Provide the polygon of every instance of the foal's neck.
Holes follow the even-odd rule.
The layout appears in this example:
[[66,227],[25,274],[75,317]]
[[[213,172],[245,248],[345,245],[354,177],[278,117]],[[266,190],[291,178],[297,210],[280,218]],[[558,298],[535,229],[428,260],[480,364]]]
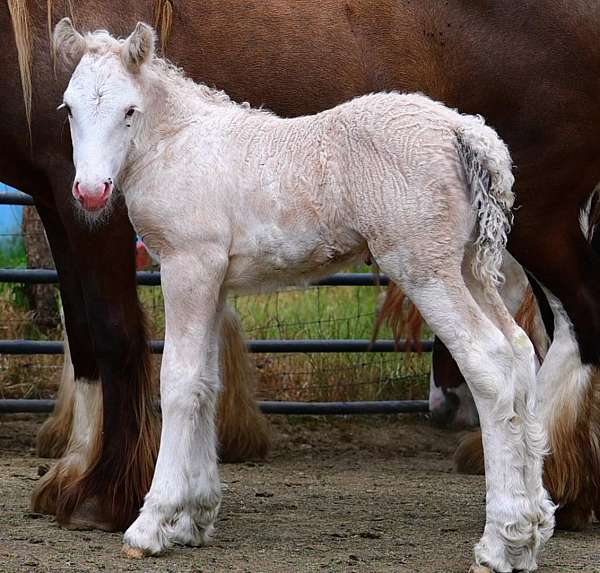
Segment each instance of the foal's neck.
[[249,114],[266,112],[252,109],[246,104],[239,104],[233,101],[225,92],[194,81],[177,68],[165,60],[158,58],[151,63],[150,72],[153,84],[157,86],[164,97],[163,105],[167,108],[162,110],[175,123],[183,119],[188,119],[192,121],[206,115],[236,112]]
[[[159,156],[168,144],[187,130],[201,125],[211,118],[222,117],[224,126],[228,124],[231,117],[255,114],[269,114],[263,111],[251,109],[247,104],[239,104],[230,99],[224,92],[193,81],[185,76],[182,71],[161,59],[155,59],[145,72],[142,88],[146,97],[144,113],[131,150],[128,156],[125,178],[128,182],[138,181],[143,177],[147,167]],[[211,129],[218,129],[219,122],[210,121]]]

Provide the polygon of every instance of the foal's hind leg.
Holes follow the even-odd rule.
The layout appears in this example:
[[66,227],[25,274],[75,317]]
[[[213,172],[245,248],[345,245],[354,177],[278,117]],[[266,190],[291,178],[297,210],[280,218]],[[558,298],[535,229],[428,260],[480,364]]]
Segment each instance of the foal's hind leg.
[[491,289],[484,290],[480,281],[473,276],[471,260],[467,255],[463,264],[463,276],[472,295],[491,321],[498,327],[511,344],[515,358],[514,378],[515,382],[515,400],[514,405],[516,413],[523,421],[524,437],[527,449],[525,464],[525,479],[532,501],[532,512],[537,514],[538,529],[544,542],[551,536],[554,525],[554,507],[543,485],[542,478],[543,458],[548,448],[548,442],[542,419],[537,413],[536,388],[535,350],[526,333],[515,321],[499,292]]
[[516,360],[511,344],[476,303],[465,284],[457,261],[436,259],[426,274],[421,260],[419,276],[415,278],[401,273],[402,262],[398,256],[387,254],[375,257],[381,269],[401,284],[434,332],[439,336],[453,355],[471,390],[480,414],[485,455],[487,492],[486,501],[486,523],[483,536],[475,549],[476,564],[487,566],[498,572],[510,572],[514,569],[535,570],[536,556],[541,540],[537,532],[537,516],[533,514],[526,479],[525,463],[527,455],[522,419],[515,410],[515,383],[514,372]]

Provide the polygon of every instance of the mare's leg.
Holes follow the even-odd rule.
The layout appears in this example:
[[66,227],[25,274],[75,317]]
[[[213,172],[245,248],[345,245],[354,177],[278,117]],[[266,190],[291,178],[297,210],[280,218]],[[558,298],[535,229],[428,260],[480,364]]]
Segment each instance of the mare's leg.
[[270,449],[270,438],[268,422],[258,408],[254,394],[256,389],[256,379],[255,368],[250,359],[242,331],[241,323],[234,310],[227,305],[224,310],[221,327],[220,356],[220,365],[223,388],[219,401],[218,432],[220,445],[219,454],[221,461],[233,462],[251,458],[264,458]]
[[[426,322],[445,344],[456,361],[471,390],[479,411],[484,443],[486,471],[486,523],[483,535],[475,550],[476,564],[487,566],[498,572],[510,572],[514,569],[534,570],[536,566],[536,555],[542,539],[538,531],[539,508],[528,488],[525,465],[529,458],[523,420],[516,410],[516,385],[515,370],[521,361],[515,355],[512,344],[475,301],[464,282],[460,268],[462,254],[458,246],[452,256],[430,256],[426,253],[412,253],[413,258],[420,260],[418,273],[413,274],[399,254],[379,249],[374,245],[368,245],[381,269],[402,286],[421,312]],[[531,346],[526,337],[522,342],[533,357]],[[422,275],[424,267],[428,269],[427,276]]]
[[[554,305],[555,327],[560,326],[537,380],[542,387],[537,396],[544,404],[545,423],[550,437],[551,456],[545,462],[545,479],[554,501],[560,505],[557,514],[557,526],[569,528],[581,528],[589,523],[594,504],[600,505],[600,450],[597,445],[600,441],[600,259],[582,234],[577,210],[556,209],[555,213],[547,214],[537,227],[533,221],[515,227],[508,246],[515,256],[562,304],[562,310]],[[517,211],[517,217],[527,218],[529,212],[524,209]]]
[[[143,318],[136,294],[134,234],[123,206],[116,204],[109,222],[90,230],[78,217],[72,201],[61,203],[60,216],[69,239],[58,233],[49,237],[62,284],[71,279],[73,288],[66,292],[61,283],[67,328],[75,371],[76,383],[92,381],[99,388],[101,382],[101,422],[94,433],[84,467],[60,480],[61,472],[49,472],[34,495],[34,506],[44,508],[43,501],[54,497],[58,522],[67,525],[81,525],[123,530],[135,517],[150,485],[158,441],[157,420],[153,406],[148,351]],[[99,400],[92,400],[89,393],[83,392],[81,402],[88,407]],[[54,214],[50,211],[41,215],[47,230]],[[68,180],[60,180],[53,188],[67,190],[70,185]],[[83,301],[81,306],[73,307],[74,296],[69,296],[71,291],[79,293],[77,300]],[[71,466],[66,457],[58,461],[58,467]],[[65,242],[65,249],[56,247]]]
[[228,263],[227,253],[215,246],[208,245],[192,253],[180,253],[162,261],[162,285],[165,303],[165,346],[161,369],[161,401],[163,420],[160,448],[152,484],[139,516],[126,532],[124,539],[124,551],[127,556],[135,557],[162,552],[172,544],[198,545],[207,542],[211,537],[220,502],[221,493],[217,464],[217,440],[215,428],[215,412],[219,389],[218,356],[219,335],[218,331],[223,302],[221,287]]
[[37,436],[37,453],[39,457],[57,458],[62,456],[67,447],[72,426],[75,394],[75,387],[74,370],[71,358],[68,339],[64,325],[64,317],[61,317],[63,322],[64,338],[64,355],[63,366],[56,403],[53,412],[43,424],[40,429]]
[[[65,362],[63,378],[71,379],[61,389],[59,404],[60,412],[55,419],[60,421],[60,435],[64,436],[68,428],[66,438],[67,446],[61,457],[36,485],[32,497],[32,506],[38,511],[55,513],[62,493],[84,473],[90,462],[95,444],[101,431],[101,392],[92,341],[89,332],[79,274],[73,263],[73,255],[64,229],[52,202],[38,200],[37,207],[44,224],[60,279],[60,287],[66,326],[72,340],[70,347],[73,359],[73,367]],[[101,521],[100,526],[106,527],[106,523]]]

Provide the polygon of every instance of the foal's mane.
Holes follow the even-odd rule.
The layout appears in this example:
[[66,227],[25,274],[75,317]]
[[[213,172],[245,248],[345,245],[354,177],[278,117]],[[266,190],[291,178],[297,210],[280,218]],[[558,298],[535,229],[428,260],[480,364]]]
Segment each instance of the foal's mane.
[[[17,51],[26,118],[30,141],[31,141],[32,93],[33,42],[31,30],[31,16],[27,4],[27,0],[7,0]],[[172,29],[174,5],[172,0],[155,0],[153,14],[154,26],[159,34],[161,50],[164,54]],[[47,19],[50,42],[52,45],[52,14],[54,0],[46,0],[47,6]],[[67,7],[72,21],[75,21],[72,0],[66,0]]]
[[[241,107],[252,113],[270,113],[263,109],[250,107],[248,103],[237,104],[225,92],[195,81],[186,75],[185,71],[165,58],[155,55],[152,61],[146,64],[156,75],[191,95],[198,97],[211,104],[221,106],[232,106]],[[86,44],[86,53],[100,55],[112,53],[118,55],[126,39],[116,38],[107,30],[98,30],[83,34]]]

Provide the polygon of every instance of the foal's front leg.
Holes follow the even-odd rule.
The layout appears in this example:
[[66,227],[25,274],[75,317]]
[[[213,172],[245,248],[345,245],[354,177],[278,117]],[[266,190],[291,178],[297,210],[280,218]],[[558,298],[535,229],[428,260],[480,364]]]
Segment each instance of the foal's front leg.
[[138,518],[125,533],[124,553],[131,557],[160,553],[173,544],[200,545],[210,540],[219,507],[221,494],[217,463],[217,442],[214,420],[219,388],[218,363],[218,327],[222,307],[221,286],[227,263],[227,255],[218,251],[174,257],[162,262],[162,282],[166,312],[165,345],[161,370],[161,401],[163,422],[160,448],[153,481]]

